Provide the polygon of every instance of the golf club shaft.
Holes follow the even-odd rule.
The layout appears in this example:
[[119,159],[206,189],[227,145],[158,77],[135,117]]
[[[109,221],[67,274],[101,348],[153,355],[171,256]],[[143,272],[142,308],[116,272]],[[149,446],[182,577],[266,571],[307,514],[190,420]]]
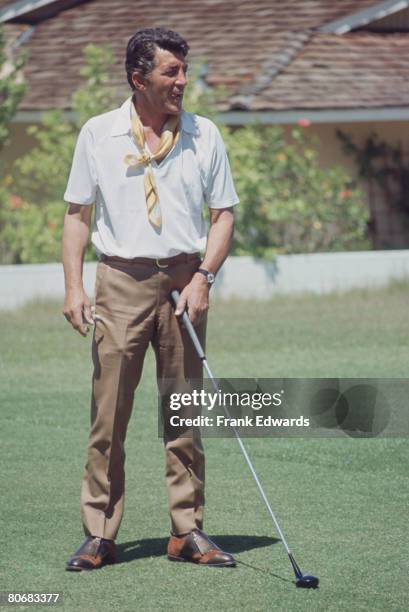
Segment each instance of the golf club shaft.
[[[234,426],[230,425],[234,433],[237,440],[260,493],[263,499],[277,531],[292,562],[292,555],[286,540],[275,515],[272,509],[259,479],[254,469],[253,465],[245,447],[237,430]],[[215,377],[213,375],[208,364],[204,351],[197,336],[196,332],[189,318],[187,311],[185,310],[182,315],[182,320],[194,345],[199,356],[216,392],[220,390]],[[180,296],[177,290],[172,290],[171,295],[176,306]],[[223,406],[226,416],[230,419],[230,415],[226,406]]]

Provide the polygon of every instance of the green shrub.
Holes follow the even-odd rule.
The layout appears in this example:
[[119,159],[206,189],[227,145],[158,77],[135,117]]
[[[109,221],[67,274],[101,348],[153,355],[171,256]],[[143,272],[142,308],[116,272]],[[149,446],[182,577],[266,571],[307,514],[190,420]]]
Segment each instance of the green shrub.
[[319,166],[317,148],[320,144],[306,135],[305,128],[297,127],[292,130],[291,139],[286,140],[282,127],[273,126],[249,125],[244,128],[224,133],[240,203],[236,209],[237,220],[234,244],[234,253],[268,258],[277,253],[308,253],[322,251],[337,251],[369,248],[367,237],[368,210],[361,194],[352,183],[343,167],[324,169]]
[[[60,245],[62,236],[61,209],[61,201],[49,202],[41,208],[28,203],[15,194],[8,198],[7,203],[2,212],[5,223],[2,235],[2,248],[0,252],[4,263],[42,263],[55,261],[56,245]],[[3,251],[7,244],[7,252]],[[14,254],[11,262],[10,254]]]

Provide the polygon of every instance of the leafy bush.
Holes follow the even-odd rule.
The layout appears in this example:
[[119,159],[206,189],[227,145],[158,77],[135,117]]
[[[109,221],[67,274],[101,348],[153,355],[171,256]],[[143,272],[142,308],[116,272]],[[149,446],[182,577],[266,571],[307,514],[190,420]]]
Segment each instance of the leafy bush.
[[[56,248],[60,249],[62,234],[62,218],[61,201],[49,202],[41,207],[30,204],[18,196],[12,194],[7,200],[3,210],[4,227],[1,236],[2,247],[0,255],[6,264],[11,252],[14,254],[14,260],[9,263],[40,263],[56,261]],[[7,252],[4,251],[7,245]]]
[[343,168],[322,169],[318,162],[317,143],[305,134],[305,128],[297,127],[292,130],[290,139],[286,139],[282,127],[251,125],[228,133],[225,136],[240,203],[237,207],[237,221],[234,245],[234,253],[268,258],[277,253],[308,253],[322,251],[338,251],[368,248],[367,231],[368,211],[361,194],[354,186]]

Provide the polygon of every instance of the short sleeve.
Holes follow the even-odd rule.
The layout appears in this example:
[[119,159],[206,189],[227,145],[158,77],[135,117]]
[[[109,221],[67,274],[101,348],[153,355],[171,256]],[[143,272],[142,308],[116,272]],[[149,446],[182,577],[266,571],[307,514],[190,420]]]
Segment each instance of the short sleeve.
[[205,198],[207,203],[210,208],[225,208],[233,206],[239,203],[239,199],[236,192],[224,142],[218,129],[213,123],[212,128],[210,166],[207,174],[205,190]]
[[64,198],[66,202],[83,205],[92,205],[95,201],[97,185],[97,180],[94,161],[92,134],[89,127],[89,121],[82,128],[78,137],[74,153],[72,165]]

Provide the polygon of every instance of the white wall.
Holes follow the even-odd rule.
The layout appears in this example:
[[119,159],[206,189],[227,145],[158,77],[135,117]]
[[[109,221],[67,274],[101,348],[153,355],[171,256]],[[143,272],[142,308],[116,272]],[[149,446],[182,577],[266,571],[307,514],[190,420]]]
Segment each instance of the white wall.
[[[372,288],[385,286],[393,280],[409,279],[409,250],[354,252],[280,256],[273,262],[267,262],[247,257],[230,257],[219,273],[212,293],[217,299],[241,298],[266,300],[277,294],[291,294],[307,292],[323,294],[335,291],[345,291],[355,288]],[[52,264],[36,264],[0,266],[0,309],[11,309],[33,299],[54,299],[64,301],[64,281],[62,264]],[[96,262],[84,263],[84,286],[89,296],[93,295],[95,278]]]
[[323,253],[303,255],[285,255],[277,257],[275,261],[270,263],[247,257],[232,257],[228,259],[218,276],[215,294],[222,299],[238,297],[261,299],[268,299],[277,294],[291,294],[308,292],[323,294],[338,291],[345,291],[356,288],[371,288],[387,286],[392,280],[409,279],[409,250],[399,250],[395,251],[376,251],[333,253]]

